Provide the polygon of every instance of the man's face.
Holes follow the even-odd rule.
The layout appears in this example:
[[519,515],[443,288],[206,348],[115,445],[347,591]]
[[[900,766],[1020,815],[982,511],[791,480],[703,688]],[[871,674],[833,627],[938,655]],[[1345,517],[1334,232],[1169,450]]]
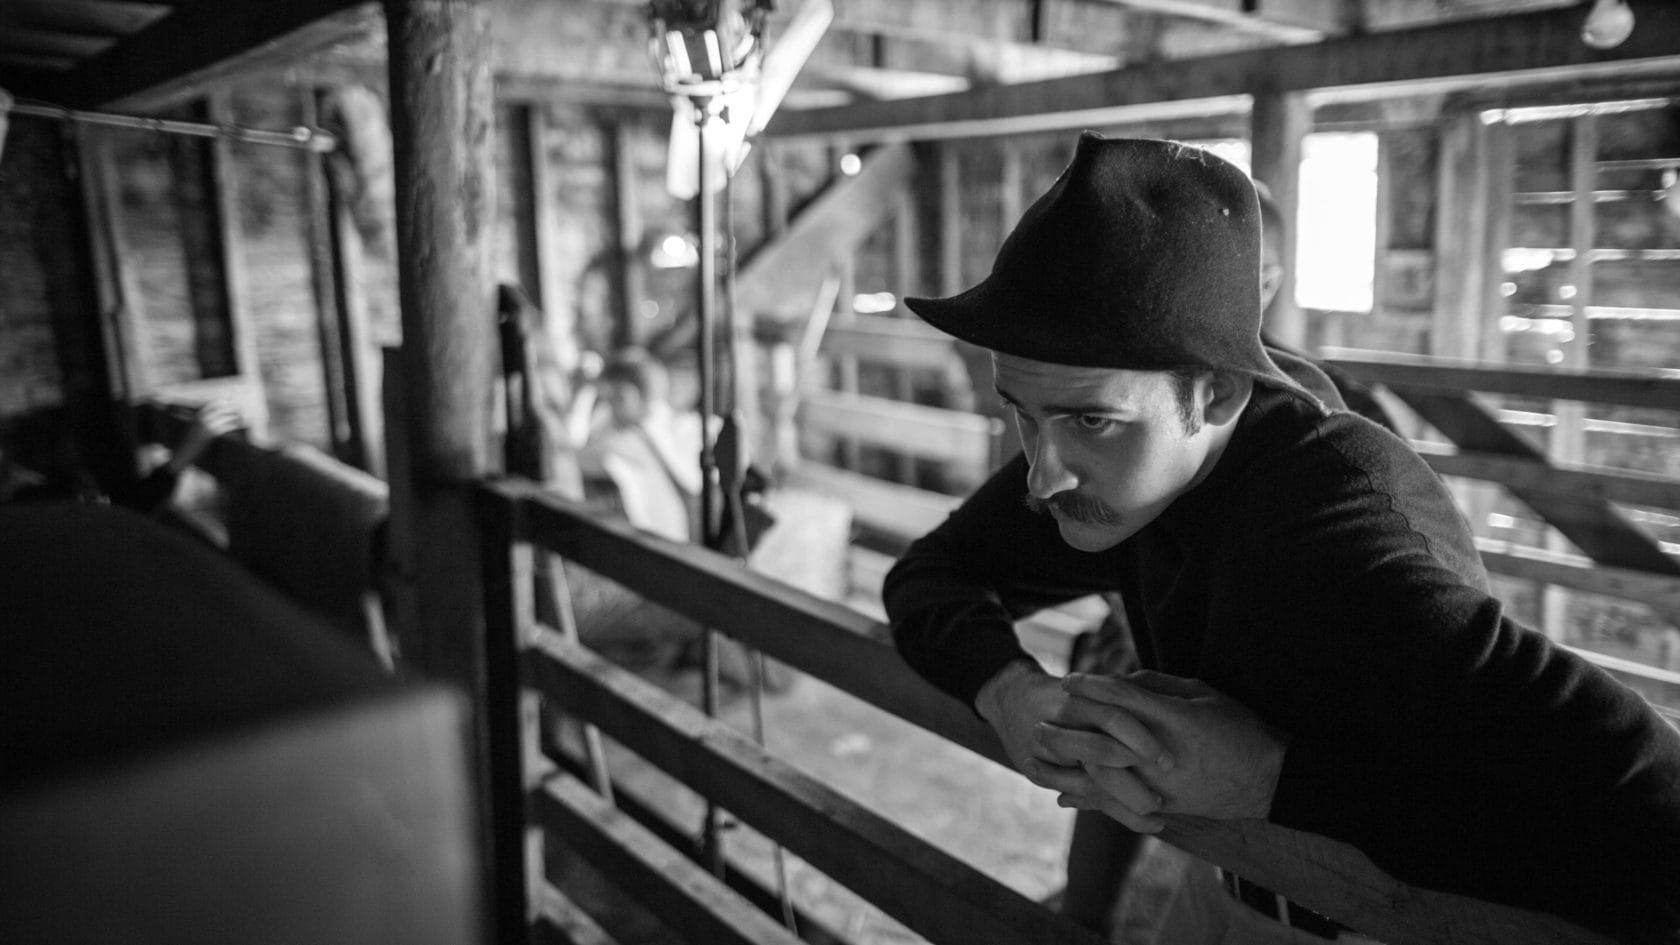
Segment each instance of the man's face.
[[[1193,433],[1185,425],[1169,373],[1065,366],[994,353],[996,387],[1003,400],[1012,407],[1023,448],[1030,465],[1028,505],[1040,507],[1056,519],[1062,539],[1078,550],[1093,552],[1111,548],[1138,532],[1205,476],[1217,458],[1213,428],[1204,423]],[[1205,402],[1207,380],[1196,381],[1196,404]]]

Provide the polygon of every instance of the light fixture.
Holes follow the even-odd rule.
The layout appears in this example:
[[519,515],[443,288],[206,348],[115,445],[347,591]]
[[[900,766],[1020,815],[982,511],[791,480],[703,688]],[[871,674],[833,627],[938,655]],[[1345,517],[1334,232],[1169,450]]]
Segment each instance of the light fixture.
[[738,88],[743,78],[757,69],[765,20],[771,6],[768,0],[652,0],[647,7],[651,30],[650,48],[666,91],[692,98],[711,98]]
[[1628,39],[1634,27],[1635,16],[1625,0],[1595,0],[1583,24],[1581,36],[1583,42],[1595,49],[1606,50],[1616,47]]

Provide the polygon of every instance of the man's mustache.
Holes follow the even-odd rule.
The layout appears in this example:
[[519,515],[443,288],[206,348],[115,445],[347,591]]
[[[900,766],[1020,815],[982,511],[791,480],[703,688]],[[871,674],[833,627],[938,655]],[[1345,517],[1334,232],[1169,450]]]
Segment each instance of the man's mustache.
[[1042,500],[1030,494],[1024,497],[1025,506],[1035,513],[1048,514],[1052,509],[1068,519],[1084,524],[1100,526],[1118,525],[1123,520],[1118,513],[1100,501],[1071,491],[1065,491]]

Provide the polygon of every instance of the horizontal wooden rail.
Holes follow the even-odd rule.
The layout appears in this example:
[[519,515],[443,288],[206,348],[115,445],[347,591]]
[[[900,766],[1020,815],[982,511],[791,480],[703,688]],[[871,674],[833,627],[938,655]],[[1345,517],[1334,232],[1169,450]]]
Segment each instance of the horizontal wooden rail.
[[902,547],[939,525],[962,500],[956,497],[876,478],[810,461],[805,461],[787,471],[784,478],[786,485],[808,489],[841,499],[850,506],[857,524],[886,536]]
[[[642,534],[621,523],[592,518],[588,509],[525,484],[503,483],[486,486],[496,495],[523,506],[526,535],[536,543],[620,582],[649,598],[740,638],[772,656],[995,761],[1007,764],[994,735],[968,708],[936,691],[912,673],[880,638],[880,625],[838,604],[822,601],[745,569],[717,555]],[[1462,945],[1610,945],[1609,940],[1556,917],[1405,886],[1378,870],[1363,854],[1348,845],[1258,821],[1222,821],[1172,815],[1161,837],[1194,855],[1237,872],[1390,945],[1430,945],[1447,940]]]
[[1354,374],[1363,381],[1391,386],[1455,392],[1476,391],[1541,398],[1562,399],[1680,411],[1680,370],[1671,369],[1658,372],[1591,370],[1565,372],[1541,368],[1486,364],[1345,348],[1325,348],[1324,359]]
[[531,929],[531,941],[537,945],[620,945],[591,916],[569,898],[552,886],[539,882],[533,898],[536,917]]
[[1479,539],[1477,543],[1485,567],[1491,572],[1644,603],[1661,615],[1680,613],[1680,578],[1598,564],[1586,557],[1514,545],[1501,541]]
[[830,322],[822,338],[820,349],[823,354],[833,356],[851,356],[866,362],[904,369],[937,371],[946,369],[956,356],[953,338],[919,320],[878,316],[856,315],[844,321]]
[[885,626],[841,604],[817,598],[702,549],[672,542],[638,531],[622,521],[594,517],[587,508],[524,483],[504,482],[487,487],[522,504],[528,537],[538,545],[627,586],[644,597],[730,635],[799,670],[829,682],[859,698],[989,758],[1007,763],[994,733],[968,707],[926,685],[892,651]]
[[725,945],[802,945],[800,940],[682,854],[669,848],[605,799],[563,772],[549,777],[535,793],[533,815],[539,824],[555,833],[604,874],[611,877],[668,926],[690,940]]
[[1634,505],[1680,510],[1680,480],[1662,476],[1598,466],[1572,465],[1553,465],[1539,460],[1484,452],[1456,451],[1442,444],[1418,441],[1411,444],[1437,473],[1486,481],[1537,492],[1571,496],[1582,496]]
[[814,430],[925,459],[952,463],[982,470],[990,464],[993,438],[998,434],[997,421],[972,413],[918,405],[867,395],[812,392],[805,394],[799,408],[800,424]]
[[706,796],[909,927],[935,942],[1028,945],[1045,941],[1098,945],[1101,939],[919,839],[814,779],[786,765],[738,732],[580,646],[545,633],[527,655],[527,681],[567,711],[594,722],[617,741]]

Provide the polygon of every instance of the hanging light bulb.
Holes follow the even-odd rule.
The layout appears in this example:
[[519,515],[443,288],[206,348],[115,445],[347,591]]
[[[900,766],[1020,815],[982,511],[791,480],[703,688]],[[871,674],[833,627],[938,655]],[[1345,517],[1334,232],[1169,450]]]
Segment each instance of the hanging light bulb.
[[1584,23],[1581,35],[1583,42],[1596,49],[1605,50],[1613,48],[1627,40],[1633,29],[1635,20],[1633,12],[1625,0],[1596,0]]

